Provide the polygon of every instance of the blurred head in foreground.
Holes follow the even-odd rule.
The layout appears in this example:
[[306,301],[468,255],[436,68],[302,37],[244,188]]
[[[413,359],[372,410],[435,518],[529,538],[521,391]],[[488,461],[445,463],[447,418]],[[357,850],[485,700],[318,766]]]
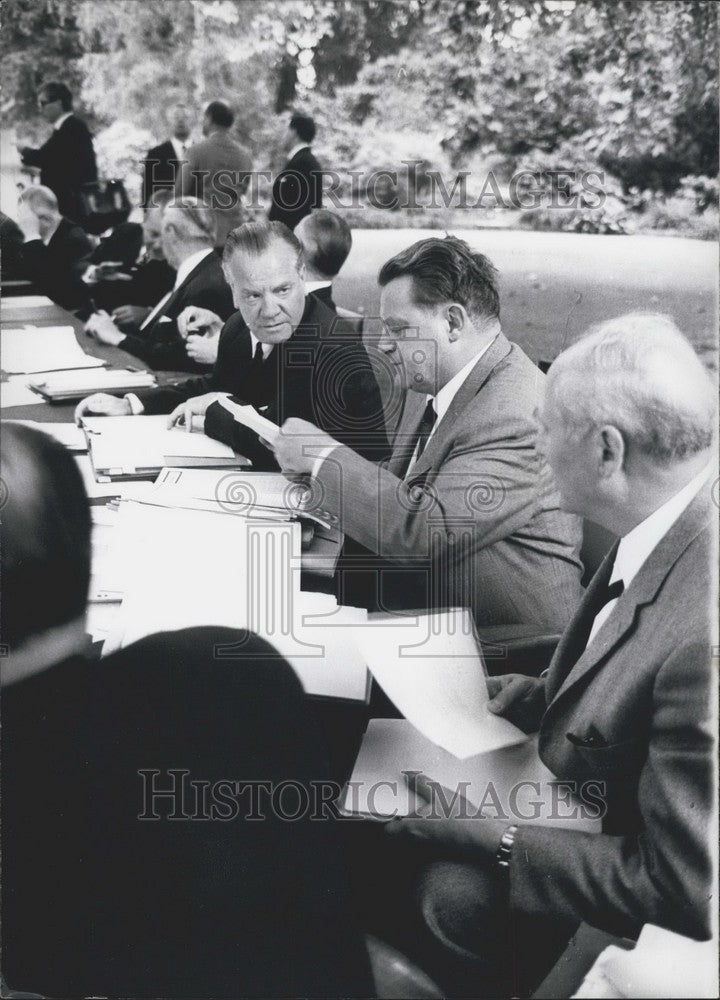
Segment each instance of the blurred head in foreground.
[[[16,424],[4,423],[0,437],[0,474],[3,479],[0,516],[2,525],[0,627],[1,642],[8,647],[9,662],[38,637],[56,638],[59,655],[64,649],[64,639],[70,630],[75,637],[83,635],[90,570],[90,512],[82,479],[69,450],[41,432]],[[3,668],[3,683],[8,679]]]
[[549,370],[544,403],[540,417],[543,430],[542,444],[554,473],[564,507],[624,535],[708,466],[713,455],[716,401],[712,380],[693,348],[668,316],[646,313],[632,313],[600,324],[559,356]]

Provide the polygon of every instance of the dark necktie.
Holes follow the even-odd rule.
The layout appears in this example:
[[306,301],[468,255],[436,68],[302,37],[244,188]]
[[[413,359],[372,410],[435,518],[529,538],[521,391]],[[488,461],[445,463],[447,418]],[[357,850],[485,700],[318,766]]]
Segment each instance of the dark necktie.
[[[621,596],[624,590],[624,584],[621,579],[611,584],[605,583],[599,587],[592,600],[586,608],[583,620],[579,625],[572,643],[572,651],[568,650],[567,668],[566,673],[571,669],[586,650],[595,619],[605,605]],[[608,576],[613,571],[610,566]]]
[[417,441],[417,450],[415,456],[415,463],[418,461],[424,450],[437,421],[437,415],[433,405],[434,400],[430,399],[427,404],[418,428]]
[[256,345],[255,350],[252,361],[252,365],[255,369],[259,368],[262,364],[264,359],[263,350],[263,345],[259,341]]

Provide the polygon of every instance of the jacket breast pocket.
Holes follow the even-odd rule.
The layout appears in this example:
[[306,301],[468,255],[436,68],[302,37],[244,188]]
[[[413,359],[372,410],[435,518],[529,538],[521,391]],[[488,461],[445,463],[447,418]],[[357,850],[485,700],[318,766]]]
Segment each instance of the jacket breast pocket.
[[633,738],[625,741],[603,746],[589,746],[575,745],[575,749],[578,754],[594,773],[600,776],[615,776],[622,780],[633,780],[639,773],[645,761],[647,754],[647,739]]

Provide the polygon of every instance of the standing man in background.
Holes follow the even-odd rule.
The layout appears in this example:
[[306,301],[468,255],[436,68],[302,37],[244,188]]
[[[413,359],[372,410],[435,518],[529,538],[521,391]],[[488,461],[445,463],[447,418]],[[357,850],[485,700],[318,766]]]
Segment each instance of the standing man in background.
[[203,201],[214,210],[217,220],[217,246],[222,248],[228,233],[245,221],[242,198],[249,184],[252,167],[252,158],[250,152],[231,137],[229,133],[235,119],[234,112],[222,101],[213,101],[207,107],[204,114],[202,128],[205,139],[189,148],[186,159],[176,181],[175,191],[178,196],[193,196]]
[[174,192],[176,181],[182,165],[186,158],[191,129],[189,109],[183,104],[179,103],[170,109],[169,118],[171,137],[149,150],[143,164],[142,206],[146,208],[151,201],[155,192],[162,190]]
[[43,85],[38,96],[38,105],[41,115],[53,128],[52,134],[39,150],[26,146],[19,149],[24,166],[40,167],[40,183],[54,192],[57,198],[60,214],[82,226],[85,217],[85,213],[80,193],[83,184],[97,180],[97,169],[92,137],[85,123],[72,112],[73,95],[64,83],[50,82]]
[[322,167],[312,152],[311,145],[316,133],[316,127],[312,118],[295,112],[290,118],[283,146],[288,153],[289,159],[285,167],[276,178],[272,192],[272,202],[268,217],[270,221],[280,221],[293,230],[301,220],[313,210],[322,207]]

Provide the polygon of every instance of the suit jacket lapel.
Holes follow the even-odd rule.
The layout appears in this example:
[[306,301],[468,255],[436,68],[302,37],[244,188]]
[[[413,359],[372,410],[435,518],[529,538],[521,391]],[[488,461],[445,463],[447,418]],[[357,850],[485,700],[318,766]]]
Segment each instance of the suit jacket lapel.
[[423,475],[432,467],[438,456],[443,453],[449,440],[455,432],[458,420],[462,419],[469,403],[479,392],[497,366],[510,352],[512,346],[503,333],[499,333],[497,337],[479,360],[457,392],[450,405],[411,472],[411,478]]
[[407,390],[404,397],[402,412],[394,438],[392,454],[388,462],[388,470],[398,477],[403,478],[416,446],[418,429],[426,404],[426,397],[419,393]]
[[684,551],[709,522],[710,500],[708,483],[693,500],[690,505],[652,552],[593,640],[574,665],[568,661],[568,653],[572,652],[572,632],[579,627],[584,611],[591,602],[593,593],[609,576],[608,564],[614,562],[617,545],[611,551],[591,583],[576,617],[557,650],[550,668],[547,683],[548,700],[552,699],[552,706],[578,683],[603,662],[634,625],[636,616],[641,607],[653,602],[661,586]]

